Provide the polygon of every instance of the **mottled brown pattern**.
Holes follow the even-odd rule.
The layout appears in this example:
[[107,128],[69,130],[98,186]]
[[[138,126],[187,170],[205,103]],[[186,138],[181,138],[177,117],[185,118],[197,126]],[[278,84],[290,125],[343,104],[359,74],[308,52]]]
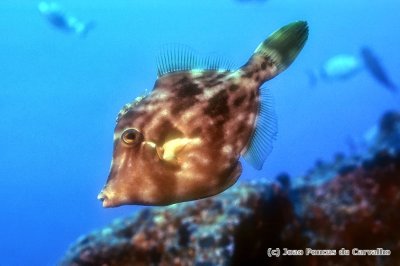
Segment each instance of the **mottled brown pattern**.
[[241,105],[246,98],[246,95],[243,95],[238,97],[234,100],[233,105],[237,107]]
[[171,114],[174,115],[180,115],[181,113],[186,111],[196,104],[198,101],[197,99],[193,97],[194,98],[184,98],[180,99],[179,104],[172,106],[171,110]]
[[[158,79],[151,94],[122,112],[115,129],[113,161],[107,183],[99,195],[104,207],[113,207],[126,204],[164,205],[207,197],[220,193],[235,183],[241,173],[241,166],[238,161],[241,154],[246,149],[254,129],[259,105],[259,89],[262,83],[278,74],[283,68],[278,68],[271,58],[265,52],[265,48],[261,46],[244,66],[235,71],[192,70],[168,73]],[[131,127],[143,135],[143,141],[136,143],[128,143],[119,136]],[[294,23],[294,31],[297,35],[297,28],[307,26],[303,23]],[[263,45],[269,44],[268,38]]]
[[[128,195],[126,199],[115,199],[115,205],[125,204],[129,202],[140,204],[165,204],[213,195],[233,184],[240,174],[241,167],[237,163],[241,151],[247,143],[253,129],[258,102],[246,100],[256,91],[256,87],[249,87],[231,73],[213,73],[207,72],[205,76],[196,74],[193,78],[191,72],[171,73],[159,79],[152,94],[135,106],[121,117],[116,127],[116,132],[122,132],[127,128],[135,128],[142,132],[146,141],[151,142],[160,147],[169,140],[177,138],[200,138],[202,142],[199,146],[186,147],[180,152],[178,160],[181,165],[172,165],[158,158],[157,151],[143,144],[139,149],[132,149],[122,144],[117,143],[114,152],[114,161],[107,186],[119,195]],[[121,189],[118,184],[122,181],[117,176],[130,176]],[[127,160],[133,161],[130,167],[122,167],[120,163],[127,164]],[[160,186],[168,192],[169,197],[158,191]],[[205,87],[204,83],[210,84],[210,80],[217,85],[213,87]],[[215,77],[222,78],[218,83],[214,81]],[[243,116],[241,120],[236,120],[239,114]],[[202,94],[197,93],[201,88]]]
[[183,137],[183,132],[182,132],[174,125],[167,119],[165,119],[160,121],[160,125],[158,127],[159,132],[158,136],[159,137],[153,141],[158,145],[161,145],[169,140],[176,138],[180,138]]
[[176,97],[180,98],[193,97],[202,93],[203,90],[197,84],[192,81],[188,80],[184,80],[188,78],[185,77],[184,79],[179,85],[176,86],[181,88],[177,91],[177,93]]
[[229,88],[230,93],[231,92],[234,92],[239,89],[239,86],[236,84],[231,84]]
[[224,120],[228,117],[230,113],[227,101],[228,99],[228,94],[226,90],[221,90],[214,96],[208,101],[208,105],[207,106],[204,110],[204,114],[209,116],[212,117],[220,116],[224,117]]

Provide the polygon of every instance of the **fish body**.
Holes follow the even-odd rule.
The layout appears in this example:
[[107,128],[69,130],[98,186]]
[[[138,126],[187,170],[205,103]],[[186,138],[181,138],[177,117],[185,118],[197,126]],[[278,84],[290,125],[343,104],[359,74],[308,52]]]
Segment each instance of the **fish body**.
[[73,16],[66,14],[62,9],[60,5],[54,2],[45,2],[43,1],[38,4],[38,9],[41,14],[55,27],[60,30],[66,32],[71,32],[81,36],[85,36],[94,26],[93,22],[86,23],[80,20]]
[[361,50],[361,55],[364,61],[366,68],[370,73],[377,81],[388,89],[394,92],[397,91],[397,87],[389,77],[389,76],[376,56],[371,49],[367,47],[363,47]]
[[208,197],[220,193],[234,184],[240,176],[242,168],[239,159],[241,155],[256,168],[260,169],[272,146],[272,141],[276,134],[274,115],[264,89],[260,90],[260,86],[267,80],[276,76],[290,65],[302,48],[308,36],[308,28],[306,22],[294,22],[275,32],[259,46],[246,64],[235,71],[216,69],[210,61],[207,68],[198,68],[192,55],[178,54],[181,63],[169,62],[173,54],[168,54],[161,58],[159,66],[159,76],[151,93],[125,106],[119,113],[114,134],[114,151],[110,173],[106,184],[98,197],[103,203],[103,207],[113,207],[126,204],[155,205],[165,205]]
[[313,71],[309,73],[310,84],[314,86],[317,82],[317,80],[333,81],[340,80],[344,80],[348,79],[352,77],[356,74],[362,69],[363,65],[361,61],[358,57],[352,55],[346,54],[338,54],[328,59],[320,68]]
[[308,72],[310,84],[314,86],[317,82],[319,80],[329,81],[344,80],[351,78],[360,72],[360,70],[366,69],[372,77],[385,87],[393,92],[397,92],[397,87],[390,78],[378,58],[370,48],[366,47],[361,47],[361,56],[346,54],[339,54],[330,58],[318,69]]
[[362,65],[360,61],[357,57],[351,55],[341,54],[333,57],[328,60],[323,66],[321,70],[321,76],[325,79],[329,80],[342,79],[346,79],[351,77],[361,69]]

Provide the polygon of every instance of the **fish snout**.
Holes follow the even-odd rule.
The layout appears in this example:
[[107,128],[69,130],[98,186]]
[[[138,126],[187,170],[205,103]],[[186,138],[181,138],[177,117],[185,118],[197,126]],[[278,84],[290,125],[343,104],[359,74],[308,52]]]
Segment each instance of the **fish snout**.
[[98,194],[97,199],[103,202],[102,203],[102,204],[104,208],[110,207],[112,206],[111,202],[110,197],[107,193],[108,192],[104,189]]

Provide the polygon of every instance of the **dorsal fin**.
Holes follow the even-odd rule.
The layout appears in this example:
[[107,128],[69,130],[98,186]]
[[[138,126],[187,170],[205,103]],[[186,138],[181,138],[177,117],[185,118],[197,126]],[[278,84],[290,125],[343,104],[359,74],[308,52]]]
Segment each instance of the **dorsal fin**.
[[189,71],[194,69],[209,70],[223,70],[227,71],[231,69],[232,64],[227,60],[220,56],[210,56],[200,57],[193,49],[188,46],[180,44],[169,44],[171,45],[166,45],[161,49],[158,57],[157,58],[157,70],[158,78],[169,73],[185,71]]
[[244,159],[255,168],[259,170],[262,168],[264,162],[271,151],[273,147],[272,144],[276,138],[277,132],[277,121],[275,112],[273,106],[273,99],[268,89],[260,89],[260,100],[258,114],[256,121],[255,128],[246,151],[243,155]]

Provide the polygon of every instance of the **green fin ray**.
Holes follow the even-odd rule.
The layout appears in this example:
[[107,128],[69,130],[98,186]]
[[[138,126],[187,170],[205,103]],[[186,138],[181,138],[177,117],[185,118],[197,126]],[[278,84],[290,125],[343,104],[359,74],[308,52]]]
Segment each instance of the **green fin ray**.
[[276,65],[278,67],[278,71],[280,72],[287,68],[295,59],[304,46],[305,43],[308,37],[308,27],[307,22],[303,21],[298,21],[286,25],[279,29],[273,33],[263,42],[258,46],[254,53],[270,58]]

